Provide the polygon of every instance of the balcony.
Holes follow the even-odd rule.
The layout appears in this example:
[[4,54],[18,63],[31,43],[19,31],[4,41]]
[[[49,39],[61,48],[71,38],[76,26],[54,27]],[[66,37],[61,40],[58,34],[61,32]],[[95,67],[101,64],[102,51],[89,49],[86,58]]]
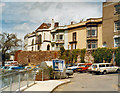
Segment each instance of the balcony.
[[56,43],[64,43],[64,40],[56,40]]
[[87,40],[97,40],[97,36],[94,36],[90,35],[92,36],[87,36]]

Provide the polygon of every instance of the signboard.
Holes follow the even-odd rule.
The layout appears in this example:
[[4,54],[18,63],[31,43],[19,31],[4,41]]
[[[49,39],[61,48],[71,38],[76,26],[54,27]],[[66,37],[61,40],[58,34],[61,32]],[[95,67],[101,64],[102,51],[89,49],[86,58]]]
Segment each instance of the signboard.
[[56,59],[51,61],[53,61],[53,70],[59,72],[63,72],[64,66],[64,60],[58,60]]

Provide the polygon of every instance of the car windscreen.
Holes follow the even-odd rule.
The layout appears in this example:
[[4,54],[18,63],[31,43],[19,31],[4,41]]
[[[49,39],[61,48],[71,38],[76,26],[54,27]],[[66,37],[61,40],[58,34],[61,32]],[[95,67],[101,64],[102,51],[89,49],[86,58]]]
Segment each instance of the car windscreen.
[[82,65],[79,67],[86,67],[86,65]]
[[97,68],[97,65],[92,65],[92,68]]

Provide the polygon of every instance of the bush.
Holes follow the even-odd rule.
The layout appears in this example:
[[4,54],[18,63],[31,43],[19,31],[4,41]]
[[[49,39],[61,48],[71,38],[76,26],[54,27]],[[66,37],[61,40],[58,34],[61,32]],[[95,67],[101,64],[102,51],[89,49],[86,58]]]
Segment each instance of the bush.
[[109,62],[109,64],[112,58],[112,54],[113,50],[112,49],[104,48],[99,48],[97,49],[92,52],[92,56],[94,57],[94,61],[97,63],[102,63],[104,59],[106,61],[104,62]]
[[115,57],[116,65],[120,66],[120,47],[118,47],[115,51]]
[[48,67],[50,78],[50,79],[54,79],[54,74],[52,66],[50,66]]
[[80,53],[80,50],[79,49],[76,49],[72,50],[72,57],[75,61],[76,63],[77,61],[77,57]]
[[81,49],[80,52],[81,63],[84,63],[85,62],[84,59],[86,51],[86,49]]

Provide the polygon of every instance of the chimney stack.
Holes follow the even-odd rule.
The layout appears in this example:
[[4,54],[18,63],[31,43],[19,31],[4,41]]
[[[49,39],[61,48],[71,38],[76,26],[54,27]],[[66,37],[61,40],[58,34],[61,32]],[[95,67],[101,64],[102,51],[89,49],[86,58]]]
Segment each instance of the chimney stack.
[[74,24],[73,20],[72,22],[71,20],[71,25]]
[[52,19],[51,27],[53,30],[54,26],[54,19]]
[[55,28],[59,26],[59,22],[56,22],[54,25]]

